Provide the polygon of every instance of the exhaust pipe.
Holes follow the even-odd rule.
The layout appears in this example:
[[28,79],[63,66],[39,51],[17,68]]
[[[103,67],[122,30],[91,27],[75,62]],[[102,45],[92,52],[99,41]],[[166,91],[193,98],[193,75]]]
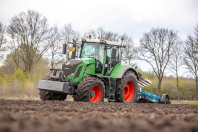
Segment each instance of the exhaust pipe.
[[74,53],[73,51],[72,54],[71,59],[75,59],[76,55],[76,42],[73,38],[73,44],[74,42],[73,46],[75,49]]
[[67,44],[63,44],[62,54],[66,54],[67,46]]

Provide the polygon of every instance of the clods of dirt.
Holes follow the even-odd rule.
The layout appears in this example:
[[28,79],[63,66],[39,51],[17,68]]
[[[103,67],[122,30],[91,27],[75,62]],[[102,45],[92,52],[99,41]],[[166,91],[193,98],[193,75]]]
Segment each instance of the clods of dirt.
[[53,132],[57,131],[72,132],[96,132],[101,131],[106,132],[110,131],[114,132],[127,131],[140,132],[138,131],[166,132],[172,131],[177,132],[185,131],[186,132],[194,132],[198,131],[198,105],[171,104],[147,103],[139,103],[127,104],[110,102],[95,103],[81,102],[59,101],[45,101],[23,100],[0,100],[0,132],[33,132],[37,131],[42,132]]
[[154,103],[154,102],[148,99],[144,98],[141,98],[137,100],[136,103]]

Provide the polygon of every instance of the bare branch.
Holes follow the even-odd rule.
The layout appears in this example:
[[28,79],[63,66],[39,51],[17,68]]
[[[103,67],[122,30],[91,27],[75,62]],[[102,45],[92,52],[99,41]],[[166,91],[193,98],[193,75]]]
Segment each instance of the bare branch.
[[195,36],[188,35],[188,39],[186,41],[184,46],[184,50],[185,56],[183,60],[184,64],[186,67],[195,78],[196,82],[196,101],[197,99],[198,83],[198,51],[197,53],[198,49],[198,23],[197,26],[195,29]]
[[178,39],[177,32],[171,31],[173,30],[163,29],[154,29],[154,28],[148,33],[144,33],[143,38],[140,39],[140,41],[139,54],[138,59],[145,61],[151,66],[159,81],[158,86],[158,94],[160,97],[160,93],[161,83],[166,69],[173,51],[171,49],[177,41]]
[[15,48],[11,50],[15,53],[17,48],[18,55],[24,63],[26,67],[24,72],[31,72],[32,69],[37,63],[43,55],[47,50],[49,46],[46,42],[47,38],[48,27],[47,24],[47,19],[37,12],[32,10],[28,10],[27,13],[23,12],[22,12],[18,15],[13,17],[10,22],[10,24],[8,27],[7,31],[10,38],[10,42],[9,43],[13,45],[9,47],[13,47]]
[[123,50],[122,58],[124,62],[129,64],[130,65],[134,65],[134,63],[132,63],[132,60],[135,60],[137,56],[138,47],[137,49],[134,45],[133,39],[127,35],[125,34],[123,35],[124,37],[123,43],[122,43],[125,47]]
[[7,41],[7,39],[5,37],[6,32],[6,28],[0,21],[0,61],[2,57],[3,59],[3,54],[4,56],[3,52],[7,50],[6,49],[5,45]]

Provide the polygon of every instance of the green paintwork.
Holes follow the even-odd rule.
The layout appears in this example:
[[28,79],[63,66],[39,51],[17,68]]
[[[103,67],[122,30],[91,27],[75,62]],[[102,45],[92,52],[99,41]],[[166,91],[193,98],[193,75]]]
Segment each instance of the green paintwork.
[[120,63],[116,65],[112,72],[110,76],[110,78],[117,78],[118,75],[120,71],[123,67],[127,65],[128,64],[122,64]]
[[[83,61],[83,63],[79,65],[78,66],[72,78],[65,77],[65,79],[71,80],[71,81],[75,82],[79,82],[81,81],[83,76],[90,76],[87,74],[95,74],[95,59],[93,58],[79,58],[75,59],[71,59],[74,60],[78,60]],[[78,78],[75,78],[75,76],[78,70],[82,65],[82,68],[80,74]]]
[[93,58],[78,58],[74,59],[71,60],[79,60],[84,62],[82,63],[88,64],[95,63],[95,59]]
[[[76,82],[80,82],[84,76],[90,76],[90,74],[92,75],[103,76],[104,72],[105,65],[107,53],[107,48],[104,52],[104,59],[102,73],[100,74],[96,74],[95,71],[95,63],[96,63],[94,58],[77,58],[72,60],[78,60],[83,61],[83,63],[79,65],[78,66],[72,78],[65,77],[65,79],[72,80],[70,81]],[[110,78],[117,78],[118,75],[120,71],[123,67],[127,65],[128,64],[121,64],[121,62],[119,62],[114,68],[112,72],[111,73]],[[75,78],[75,76],[78,70],[82,65],[82,68],[80,74],[78,78]],[[120,57],[121,61],[122,59],[122,54]],[[121,47],[119,49],[121,54]],[[82,48],[81,51],[82,53]]]

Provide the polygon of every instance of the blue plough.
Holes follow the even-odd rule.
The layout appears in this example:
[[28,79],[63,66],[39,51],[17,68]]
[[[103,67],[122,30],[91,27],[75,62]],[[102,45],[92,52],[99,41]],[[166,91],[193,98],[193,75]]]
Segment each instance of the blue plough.
[[142,88],[137,89],[139,90],[138,97],[138,99],[143,98],[149,99],[150,100],[154,100],[159,103],[168,104],[170,103],[169,98],[169,96],[165,94],[162,95],[162,98],[161,98],[158,96],[146,91],[142,91]]

